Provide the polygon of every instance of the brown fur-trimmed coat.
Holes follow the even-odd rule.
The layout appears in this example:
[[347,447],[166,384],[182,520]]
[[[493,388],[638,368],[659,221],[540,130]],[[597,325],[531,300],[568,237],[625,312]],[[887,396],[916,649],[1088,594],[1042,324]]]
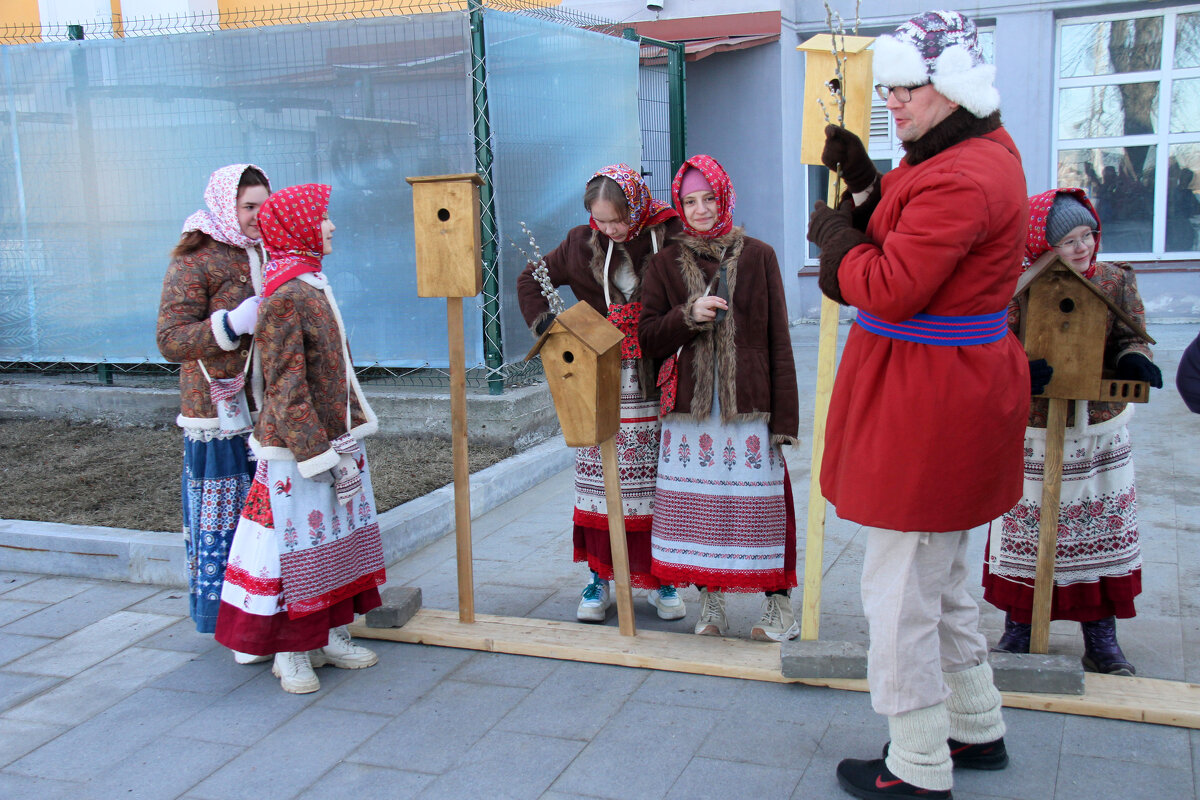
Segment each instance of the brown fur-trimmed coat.
[[[212,378],[230,378],[241,372],[245,365],[251,338],[248,334],[232,341],[224,331],[223,317],[255,293],[246,251],[213,240],[207,245],[190,254],[172,259],[164,279],[157,323],[157,343],[163,358],[180,364],[181,412],[176,422],[183,428],[219,428],[207,381],[197,366],[197,359],[201,359]],[[253,408],[261,403],[261,395],[250,391],[249,381],[246,391]]]
[[[604,261],[609,241],[608,237],[585,224],[571,228],[566,239],[544,257],[552,285],[570,287],[577,299],[588,303],[602,315],[607,315],[603,282]],[[651,234],[657,237],[659,251],[664,250],[679,234],[681,227],[677,217],[672,217],[662,224],[643,229],[634,240],[614,244],[612,261],[609,266],[609,290],[614,303],[637,302],[641,300],[643,275],[654,252]],[[525,320],[536,335],[536,327],[550,314],[548,300],[541,295],[541,288],[533,274],[533,265],[529,264],[517,279],[518,300]],[[629,297],[625,296],[612,280],[623,263],[631,263],[637,282]],[[639,365],[639,376],[643,397],[656,397],[655,374],[647,360],[643,359]]]
[[[644,357],[660,363],[683,346],[678,363],[679,377],[674,414],[688,414],[698,422],[711,415],[715,360],[722,422],[766,420],[773,443],[798,439],[798,393],[782,279],[774,250],[762,241],[746,236],[739,226],[725,236],[710,240],[683,236],[651,260],[643,281],[639,335]],[[729,312],[721,323],[697,323],[691,318],[692,304],[704,294],[715,274],[723,251],[729,291]]]

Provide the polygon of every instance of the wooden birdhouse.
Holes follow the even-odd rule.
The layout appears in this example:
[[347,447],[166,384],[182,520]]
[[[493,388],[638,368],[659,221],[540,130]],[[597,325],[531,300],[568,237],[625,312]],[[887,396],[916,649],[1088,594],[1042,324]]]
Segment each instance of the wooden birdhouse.
[[1155,342],[1137,322],[1110,300],[1099,288],[1056,256],[1053,251],[1048,251],[1022,275],[1017,287],[1017,297],[1027,291],[1029,297],[1020,299],[1023,307],[1020,338],[1030,359],[1045,359],[1053,369],[1053,375],[1041,397],[1095,401],[1148,402],[1149,387],[1147,382],[1117,379],[1104,373],[1104,354],[1108,313],[1113,312],[1121,322],[1149,344]]
[[413,187],[413,201],[417,271],[417,291],[419,297],[473,297],[482,291],[482,277],[479,190],[482,180],[476,173],[405,178]]
[[[805,53],[805,84],[802,114],[801,163],[819,165],[826,138],[824,131],[827,124],[838,124],[837,99],[835,90],[846,98],[843,126],[866,141],[870,128],[871,98],[873,90],[873,54],[867,47],[875,40],[871,37],[818,34],[796,48]],[[840,56],[834,56],[835,44]],[[839,75],[839,59],[842,63]]]
[[597,446],[614,436],[619,427],[621,343],[625,335],[586,302],[580,302],[557,316],[526,357],[526,361],[540,353],[566,444],[573,447]]

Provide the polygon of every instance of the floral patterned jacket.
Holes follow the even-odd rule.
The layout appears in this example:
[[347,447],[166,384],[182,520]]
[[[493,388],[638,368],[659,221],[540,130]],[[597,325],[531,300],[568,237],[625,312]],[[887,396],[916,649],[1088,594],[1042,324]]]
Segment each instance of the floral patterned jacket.
[[263,407],[249,444],[258,457],[270,460],[295,460],[302,476],[312,477],[335,466],[340,458],[330,442],[347,432],[347,402],[350,406],[350,433],[356,440],[376,432],[379,423],[347,361],[349,351],[340,314],[324,275],[304,274],[285,283],[264,300],[260,308],[255,340],[262,363],[265,391]]
[[[1127,262],[1097,262],[1095,275],[1090,280],[1115,304],[1144,326],[1144,310],[1133,269]],[[1104,366],[1106,370],[1115,369],[1117,361],[1126,353],[1139,353],[1152,359],[1152,350],[1135,333],[1117,319],[1110,309],[1107,315]],[[1108,421],[1122,412],[1128,404],[1120,403],[1087,402],[1088,424],[1093,425]],[[1047,398],[1032,398],[1028,427],[1046,428],[1049,404]],[[1009,328],[1016,333],[1020,330],[1021,310],[1015,299],[1008,307]],[[1077,402],[1071,402],[1068,408],[1067,427],[1074,426]]]
[[[180,365],[181,412],[176,422],[182,427],[196,429],[216,429],[218,425],[207,382],[196,361],[202,359],[210,376],[216,378],[234,377],[244,368],[251,339],[249,335],[233,340],[226,335],[224,323],[225,314],[255,293],[246,251],[215,241],[195,252],[172,260],[165,275],[157,322],[157,344],[163,357]],[[261,396],[250,397],[252,408],[261,407]]]

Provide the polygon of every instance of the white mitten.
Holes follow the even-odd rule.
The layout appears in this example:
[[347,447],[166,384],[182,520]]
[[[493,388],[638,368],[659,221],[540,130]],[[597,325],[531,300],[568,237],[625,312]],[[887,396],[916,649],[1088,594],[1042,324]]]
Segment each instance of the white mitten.
[[343,454],[340,458],[338,464],[329,471],[334,477],[334,487],[337,493],[337,500],[339,504],[345,504],[362,492],[362,484],[359,469],[355,460],[351,455]]
[[228,313],[227,319],[230,327],[237,336],[254,333],[258,314],[258,309],[262,299],[255,295],[248,298]]

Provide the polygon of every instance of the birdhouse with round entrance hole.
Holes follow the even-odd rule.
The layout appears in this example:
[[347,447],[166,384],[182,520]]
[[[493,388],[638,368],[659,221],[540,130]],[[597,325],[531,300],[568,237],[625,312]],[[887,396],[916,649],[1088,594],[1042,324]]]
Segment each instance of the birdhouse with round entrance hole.
[[477,173],[412,177],[405,178],[413,187],[414,226],[417,272],[417,292],[419,297],[475,297],[482,289],[481,240],[479,206],[479,188],[483,181]]
[[573,447],[586,447],[601,444],[617,434],[620,418],[620,376],[622,332],[586,302],[580,302],[556,317],[528,354],[526,360],[540,354],[566,444]]

